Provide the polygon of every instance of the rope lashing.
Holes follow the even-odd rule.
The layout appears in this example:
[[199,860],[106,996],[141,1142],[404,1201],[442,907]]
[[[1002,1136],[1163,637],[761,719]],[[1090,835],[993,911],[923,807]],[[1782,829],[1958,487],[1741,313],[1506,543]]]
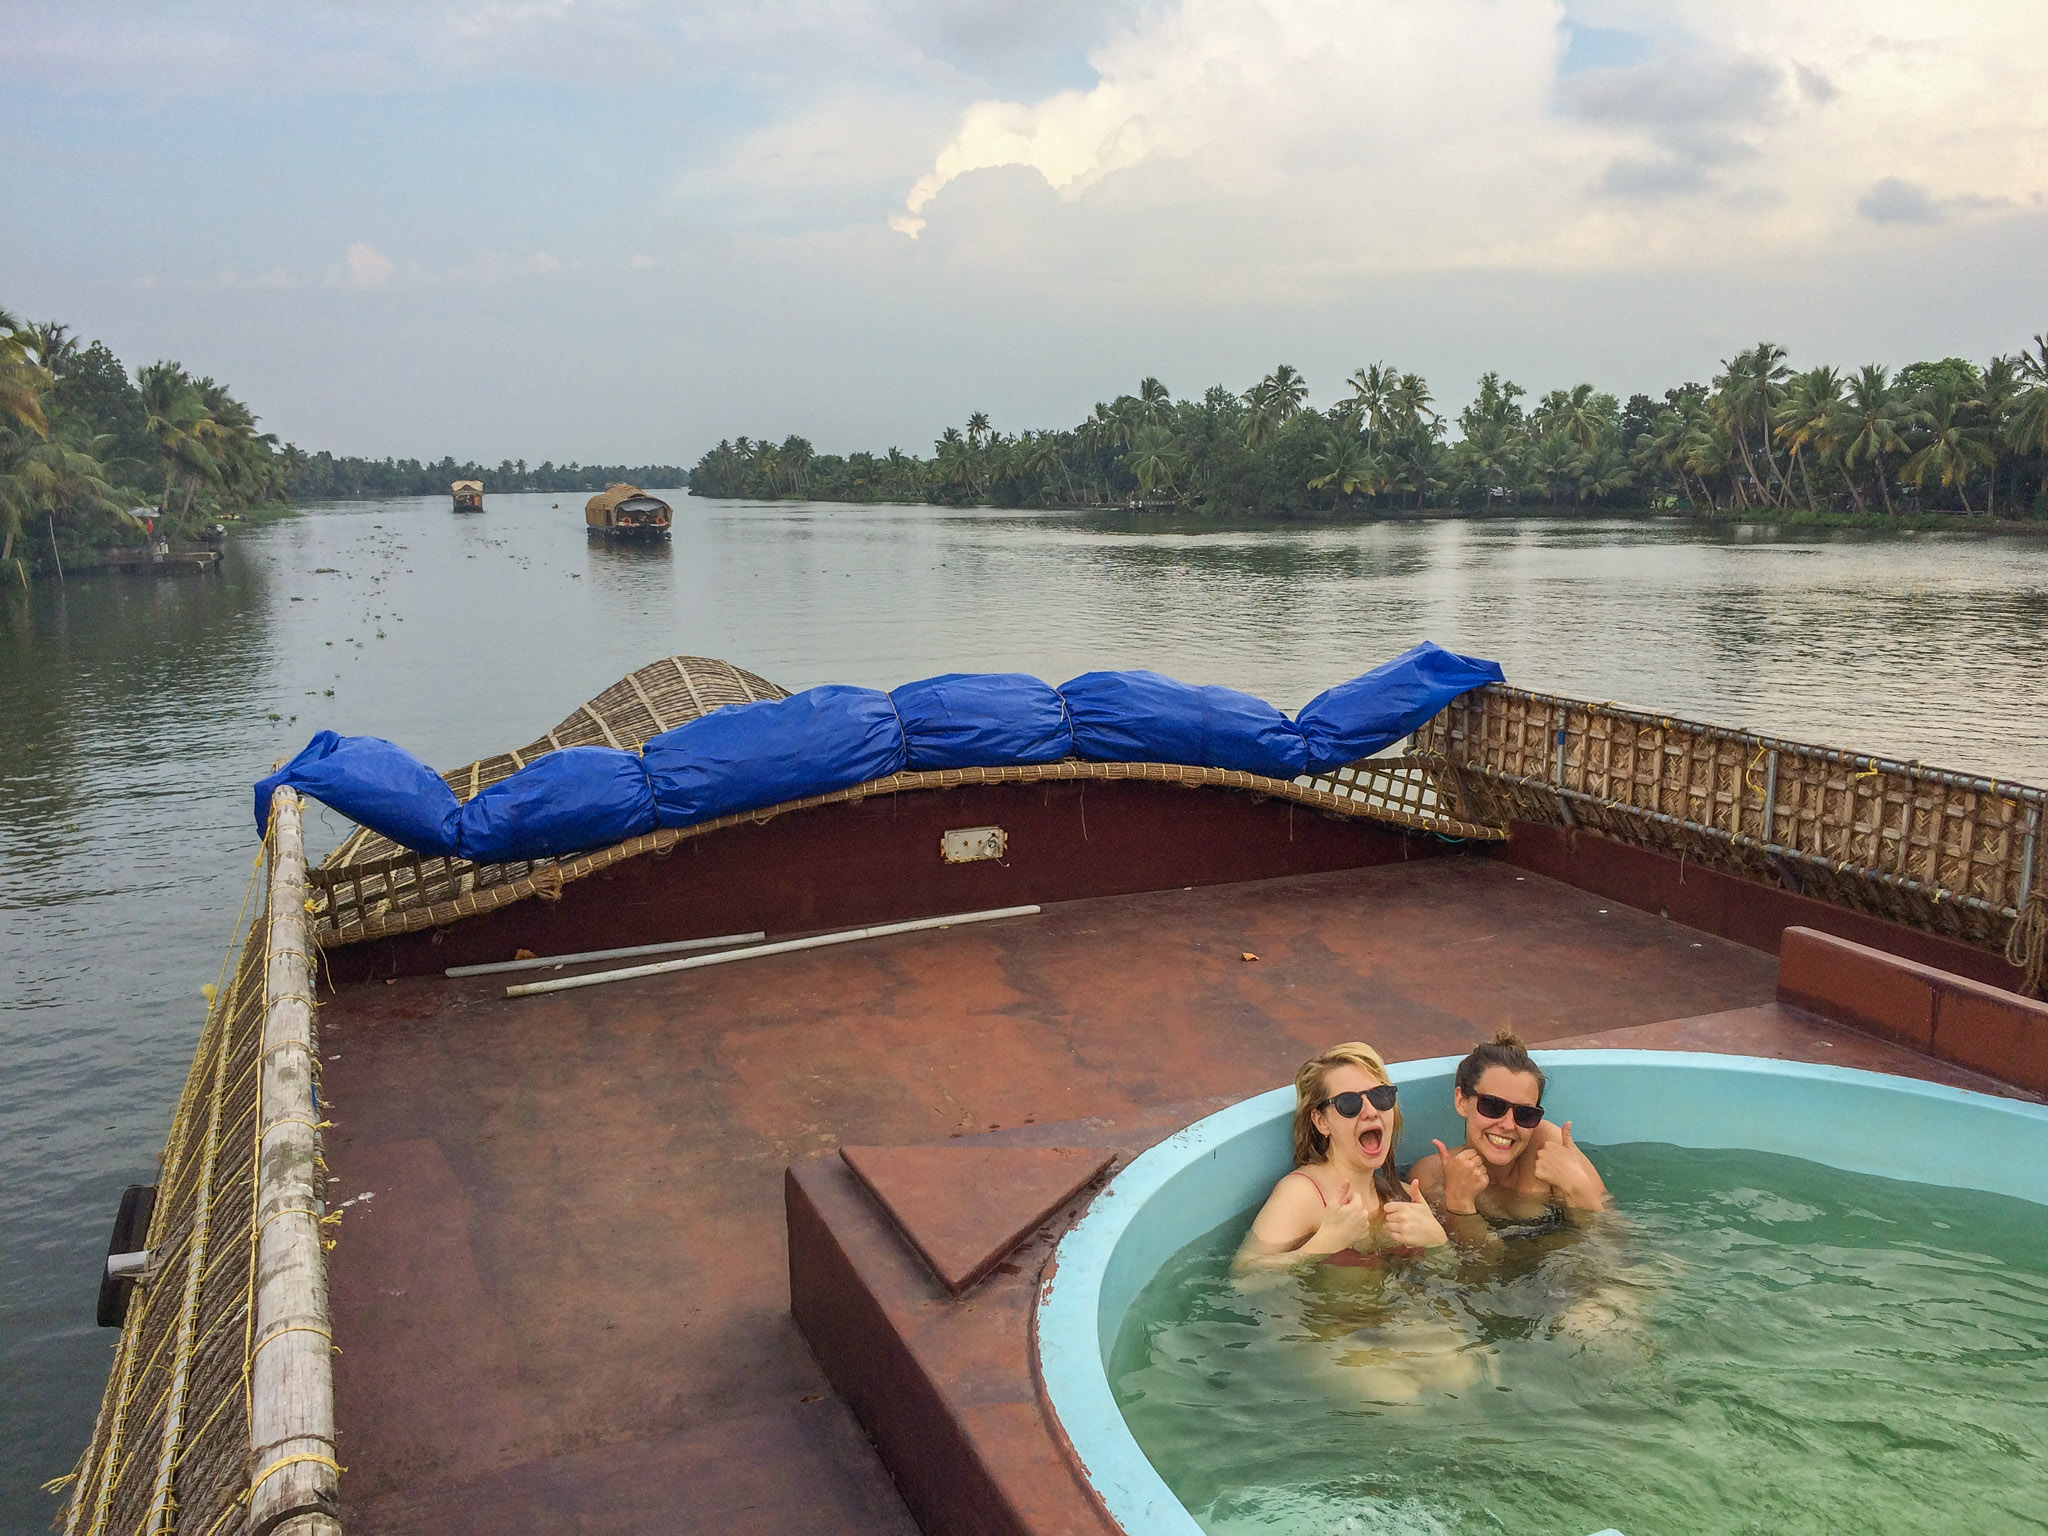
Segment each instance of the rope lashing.
[[2015,917],[2008,936],[2005,953],[2008,961],[2022,972],[2022,992],[2037,997],[2042,994],[2044,973],[2048,973],[2048,891],[2036,889]]

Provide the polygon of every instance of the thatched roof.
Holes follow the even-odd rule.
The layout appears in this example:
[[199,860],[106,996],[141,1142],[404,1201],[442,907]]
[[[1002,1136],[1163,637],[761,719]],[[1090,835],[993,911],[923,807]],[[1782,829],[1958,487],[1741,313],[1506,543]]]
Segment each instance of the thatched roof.
[[610,521],[610,515],[625,503],[637,499],[643,499],[651,503],[665,507],[666,503],[635,486],[623,483],[615,483],[602,492],[590,498],[586,505],[586,516],[597,515]]
[[452,483],[450,493],[459,495],[465,492],[474,492],[480,495],[483,490],[482,482],[475,480],[459,480]]

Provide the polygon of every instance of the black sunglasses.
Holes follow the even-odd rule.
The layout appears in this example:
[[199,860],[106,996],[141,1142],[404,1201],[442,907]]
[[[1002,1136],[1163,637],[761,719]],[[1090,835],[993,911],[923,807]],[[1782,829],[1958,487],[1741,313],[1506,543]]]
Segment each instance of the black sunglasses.
[[1533,1129],[1544,1119],[1544,1111],[1541,1105],[1530,1105],[1515,1103],[1495,1095],[1477,1094],[1473,1098],[1482,1117],[1496,1119],[1512,1110],[1515,1124],[1521,1129]]
[[1370,1102],[1375,1109],[1383,1113],[1393,1109],[1397,1099],[1397,1088],[1390,1084],[1381,1084],[1364,1091],[1346,1091],[1329,1097],[1319,1103],[1316,1108],[1332,1107],[1341,1118],[1350,1119],[1355,1118],[1361,1113],[1365,1103]]

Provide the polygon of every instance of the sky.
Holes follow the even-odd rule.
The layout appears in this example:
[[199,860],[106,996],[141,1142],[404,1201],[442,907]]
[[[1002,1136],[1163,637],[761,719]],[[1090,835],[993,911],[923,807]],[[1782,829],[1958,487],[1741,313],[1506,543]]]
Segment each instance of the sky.
[[826,453],[928,444],[977,409],[1003,430],[1069,425],[1148,374],[1185,396],[1293,363],[1327,404],[1353,369],[1378,360],[1421,372],[1454,409],[1492,368],[1536,391],[1586,380],[1623,395],[1709,377],[1734,351],[1770,338],[1802,365],[2010,353],[2048,325],[2048,7],[2039,0],[907,0],[760,0],[657,5],[618,0],[131,5],[0,1],[0,306],[104,340],[132,365],[168,356],[227,383],[284,439],[345,454],[689,463],[721,437],[804,434]]

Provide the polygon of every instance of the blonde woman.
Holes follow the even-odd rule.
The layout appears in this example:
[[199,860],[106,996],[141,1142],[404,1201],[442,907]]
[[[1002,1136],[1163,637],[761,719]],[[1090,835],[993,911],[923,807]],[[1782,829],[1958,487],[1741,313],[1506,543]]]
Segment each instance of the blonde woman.
[[1304,1063],[1297,1073],[1293,1139],[1296,1167],[1278,1181],[1253,1222],[1233,1266],[1239,1276],[1318,1263],[1376,1264],[1390,1253],[1419,1253],[1448,1243],[1446,1232],[1414,1184],[1403,1190],[1393,1172],[1401,1124],[1397,1092],[1377,1051],[1360,1041],[1337,1045]]

